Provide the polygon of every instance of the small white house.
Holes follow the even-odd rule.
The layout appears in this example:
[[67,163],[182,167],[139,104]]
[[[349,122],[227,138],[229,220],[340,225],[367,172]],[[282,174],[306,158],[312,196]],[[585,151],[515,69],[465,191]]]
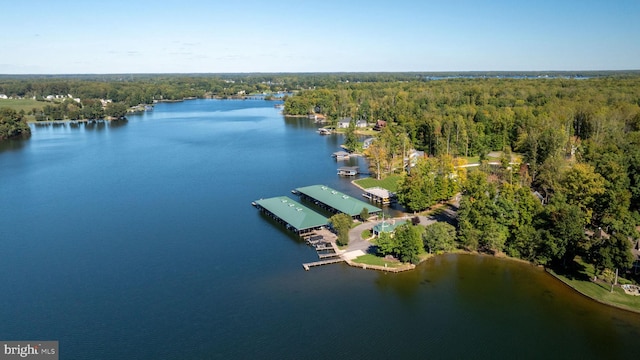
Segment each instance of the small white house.
[[357,120],[355,126],[356,124],[356,128],[366,128],[367,126],[367,121],[365,120]]
[[346,117],[348,118],[345,118],[338,120],[337,124],[337,128],[348,128],[352,120],[350,117]]
[[416,165],[419,158],[423,158],[426,156],[425,155],[424,151],[420,151],[413,149],[409,151],[408,156],[404,159],[405,165],[406,166],[410,167],[414,167]]

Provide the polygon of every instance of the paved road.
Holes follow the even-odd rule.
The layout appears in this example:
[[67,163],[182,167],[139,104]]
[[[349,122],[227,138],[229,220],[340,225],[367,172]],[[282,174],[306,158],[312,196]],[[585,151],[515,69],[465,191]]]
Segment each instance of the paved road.
[[[349,231],[349,243],[346,250],[348,252],[360,250],[367,254],[372,244],[369,240],[362,239],[361,235],[363,231],[372,229],[374,225],[380,221],[369,221],[356,226]],[[457,196],[455,201],[450,204],[446,204],[446,210],[437,215],[433,216],[417,216],[420,220],[420,225],[427,226],[438,221],[443,221],[454,224],[457,216],[457,212],[459,204]],[[409,221],[416,216],[408,215],[402,218],[394,218],[397,220],[405,219]]]
[[[358,225],[354,228],[350,230],[349,235],[349,243],[347,249],[348,252],[357,250],[361,250],[365,253],[367,253],[372,244],[369,240],[362,239],[361,235],[363,231],[367,230],[371,230],[379,221],[369,221]],[[427,226],[437,221],[434,217],[417,216],[420,218],[420,225]],[[404,219],[410,221],[413,216],[407,216],[403,218],[395,218],[395,220],[402,220]]]

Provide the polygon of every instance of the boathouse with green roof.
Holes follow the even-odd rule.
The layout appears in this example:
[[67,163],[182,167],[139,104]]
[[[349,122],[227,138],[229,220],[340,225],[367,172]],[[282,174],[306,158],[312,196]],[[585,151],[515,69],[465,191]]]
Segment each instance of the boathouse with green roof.
[[254,205],[261,211],[286,227],[286,228],[299,234],[304,234],[321,228],[328,225],[329,219],[297,202],[285,196],[271,198],[258,200],[254,201]]
[[341,192],[335,190],[324,185],[312,185],[295,189],[295,192],[299,194],[301,199],[309,201],[326,210],[333,213],[344,213],[349,215],[354,218],[359,216],[359,215],[365,207],[371,215],[379,213],[383,210],[368,203],[352,197]]

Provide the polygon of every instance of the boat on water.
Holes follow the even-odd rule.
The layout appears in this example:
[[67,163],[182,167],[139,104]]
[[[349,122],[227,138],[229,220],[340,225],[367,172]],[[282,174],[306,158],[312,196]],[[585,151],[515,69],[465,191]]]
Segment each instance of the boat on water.
[[332,132],[328,129],[324,128],[320,128],[319,130],[318,128],[318,133],[321,135],[330,135],[331,133]]

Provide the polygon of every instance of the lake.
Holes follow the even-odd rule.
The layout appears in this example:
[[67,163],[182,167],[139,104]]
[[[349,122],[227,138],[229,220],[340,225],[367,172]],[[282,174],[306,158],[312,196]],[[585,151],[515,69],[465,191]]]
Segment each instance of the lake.
[[[193,359],[216,358],[316,359],[337,358],[538,358],[625,359],[637,357],[640,343],[640,316],[600,305],[578,295],[536,267],[485,256],[453,255],[439,256],[404,274],[387,274],[335,264],[304,271],[301,263],[318,260],[315,251],[250,205],[256,199],[290,194],[291,189],[321,183],[359,198],[360,192],[345,178],[338,177],[335,170],[342,165],[329,156],[340,148],[341,136],[320,136],[315,132],[318,126],[306,118],[284,118],[272,102],[260,100],[194,100],[157,105],[154,111],[129,117],[128,121],[82,125],[34,126],[32,138],[0,144],[0,322],[0,340],[58,340],[62,359]],[[347,164],[367,169],[363,159],[351,159]]]

